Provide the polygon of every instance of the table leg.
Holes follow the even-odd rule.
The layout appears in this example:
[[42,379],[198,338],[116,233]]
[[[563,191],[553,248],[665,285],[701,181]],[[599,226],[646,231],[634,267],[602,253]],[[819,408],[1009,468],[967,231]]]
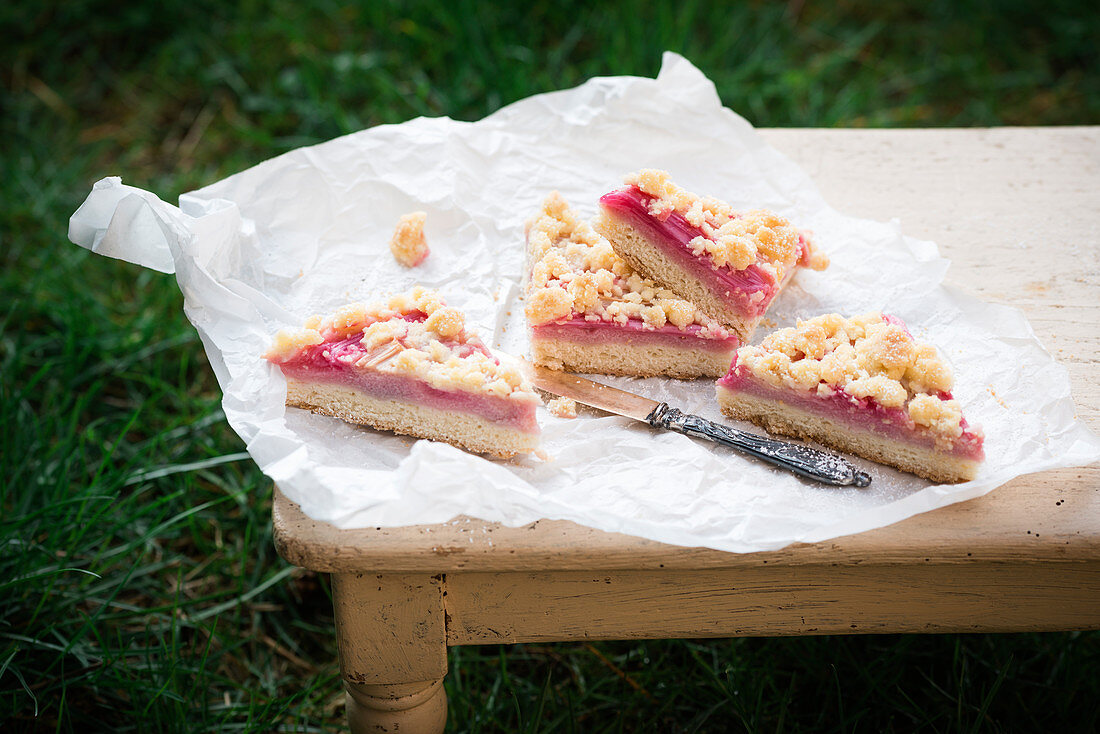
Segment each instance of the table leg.
[[442,682],[448,668],[441,577],[418,574],[348,574],[332,575],[334,612],[341,671],[347,693],[347,712],[352,734],[372,732],[442,733],[446,722],[447,706]]

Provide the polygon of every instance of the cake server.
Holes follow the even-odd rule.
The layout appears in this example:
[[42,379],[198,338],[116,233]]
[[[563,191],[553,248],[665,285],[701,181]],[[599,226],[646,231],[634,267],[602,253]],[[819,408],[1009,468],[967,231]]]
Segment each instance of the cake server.
[[531,364],[525,360],[517,360],[522,364],[532,384],[545,392],[564,397],[607,412],[641,421],[654,427],[672,430],[696,438],[703,438],[740,451],[804,477],[832,485],[866,487],[872,482],[870,475],[857,469],[843,457],[806,446],[782,441],[740,430],[683,412],[666,404],[570,374]]

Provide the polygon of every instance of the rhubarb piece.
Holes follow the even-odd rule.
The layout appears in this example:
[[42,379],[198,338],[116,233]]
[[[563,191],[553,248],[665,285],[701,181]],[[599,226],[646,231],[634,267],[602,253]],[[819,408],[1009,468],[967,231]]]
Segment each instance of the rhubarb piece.
[[525,311],[531,331],[532,356],[536,363],[555,369],[579,372],[650,377],[660,375],[686,379],[724,375],[739,343],[737,337],[690,303],[634,272],[588,224],[580,220],[556,191],[547,198],[537,216],[527,225],[529,271]]
[[616,253],[642,274],[699,307],[747,341],[764,314],[799,265],[822,271],[828,264],[828,258],[814,247],[808,232],[797,230],[784,218],[765,210],[735,212],[729,205],[714,198],[702,198],[688,192],[671,182],[666,172],[647,169],[626,178],[627,187],[604,195],[600,200],[601,212],[593,226],[609,240]]
[[823,315],[771,334],[758,345],[739,348],[729,373],[717,382],[717,397],[723,412],[732,418],[752,421],[771,432],[813,441],[940,482],[973,480],[984,457],[982,430],[968,424],[952,393],[952,372],[933,346],[916,341],[899,319],[876,312],[848,319],[836,314]]
[[426,219],[426,212],[416,211],[402,216],[391,239],[390,250],[397,262],[406,267],[410,268],[418,265],[429,255],[429,248],[427,244],[423,229]]
[[417,287],[408,296],[397,296],[385,304],[350,304],[328,317],[311,316],[301,330],[279,331],[265,358],[279,367],[287,380],[287,405],[339,418],[349,422],[417,437],[447,442],[458,447],[503,458],[535,450],[540,435],[534,412],[541,401],[516,366],[500,362],[474,333],[467,331],[461,311],[444,305],[437,293]]

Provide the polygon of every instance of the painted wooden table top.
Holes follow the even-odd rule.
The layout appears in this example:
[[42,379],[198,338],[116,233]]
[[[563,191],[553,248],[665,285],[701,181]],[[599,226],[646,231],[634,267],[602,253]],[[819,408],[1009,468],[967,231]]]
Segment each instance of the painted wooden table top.
[[[905,234],[935,241],[952,264],[945,280],[985,300],[1021,308],[1045,347],[1069,370],[1078,416],[1096,432],[1100,426],[1100,127],[924,130],[760,130],[765,140],[797,162],[815,181],[829,204],[845,214],[877,220],[899,219]],[[713,569],[766,566],[858,566],[862,564],[1067,563],[1100,561],[1100,465],[1022,476],[982,497],[909,518],[891,526],[815,544],[797,544],[778,551],[738,554],[676,546],[583,527],[567,521],[539,521],[516,529],[465,517],[438,525],[341,530],[305,517],[296,505],[276,490],[273,517],[280,554],[296,565],[323,572],[434,573],[467,572]]]

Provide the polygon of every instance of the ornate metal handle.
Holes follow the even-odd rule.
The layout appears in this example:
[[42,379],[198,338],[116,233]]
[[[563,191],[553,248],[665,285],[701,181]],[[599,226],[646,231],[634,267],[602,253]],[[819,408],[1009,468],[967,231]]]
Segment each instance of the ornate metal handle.
[[750,433],[710,421],[695,415],[687,414],[662,402],[646,418],[652,426],[673,430],[692,437],[704,438],[741,451],[805,477],[833,485],[867,487],[872,479],[867,473],[857,470],[852,464],[842,457],[801,445],[789,443]]

